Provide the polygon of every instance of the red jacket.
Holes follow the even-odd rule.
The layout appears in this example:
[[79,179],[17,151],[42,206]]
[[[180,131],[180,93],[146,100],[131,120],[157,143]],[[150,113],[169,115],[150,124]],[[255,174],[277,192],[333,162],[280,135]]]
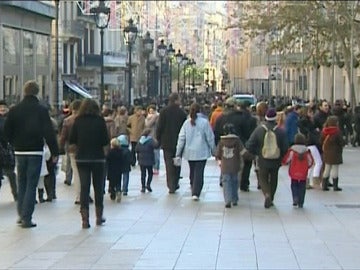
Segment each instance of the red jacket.
[[313,158],[309,150],[303,145],[294,145],[290,148],[289,148],[282,161],[282,165],[290,164],[289,167],[289,175],[291,179],[296,180],[302,181],[306,181],[308,173],[308,169],[311,168],[314,162]]

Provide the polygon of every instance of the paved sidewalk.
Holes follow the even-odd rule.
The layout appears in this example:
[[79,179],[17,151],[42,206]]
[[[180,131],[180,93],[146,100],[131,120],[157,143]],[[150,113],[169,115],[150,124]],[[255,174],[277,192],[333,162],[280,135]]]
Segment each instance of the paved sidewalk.
[[108,193],[105,198],[105,215],[107,220],[104,226],[99,227],[95,226],[95,208],[91,205],[91,229],[82,230],[78,205],[74,205],[74,195],[73,188],[63,184],[63,172],[58,178],[57,192],[58,198],[55,202],[36,205],[34,220],[39,226],[32,229],[22,229],[16,225],[16,205],[12,200],[8,184],[5,180],[0,195],[0,269],[163,269],[345,269],[360,269],[360,202],[360,183],[359,148],[346,148],[344,156],[345,163],[340,170],[340,182],[343,192],[311,190],[307,192],[304,209],[293,208],[288,177],[286,168],[282,168],[279,175],[279,184],[273,208],[264,209],[262,192],[256,190],[255,177],[252,173],[250,193],[240,192],[239,206],[225,209],[221,189],[218,185],[219,170],[214,160],[208,162],[205,173],[206,182],[199,202],[192,201],[189,187],[188,166],[184,163],[180,190],[174,195],[169,195],[166,187],[163,162],[160,176],[155,176],[153,183],[153,193],[140,194],[140,177],[138,168],[131,173],[129,196],[124,198],[120,204],[110,201]]

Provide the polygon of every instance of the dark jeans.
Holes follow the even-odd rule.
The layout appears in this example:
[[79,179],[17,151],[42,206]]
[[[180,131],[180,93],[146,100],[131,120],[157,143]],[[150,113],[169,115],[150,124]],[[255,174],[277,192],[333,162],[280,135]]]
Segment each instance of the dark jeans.
[[190,169],[190,181],[192,192],[193,197],[194,195],[199,197],[203,187],[204,181],[204,169],[206,164],[206,160],[202,160],[198,161],[188,161]]
[[91,181],[93,185],[95,198],[95,204],[96,208],[103,209],[104,188],[105,174],[105,162],[77,162],[77,165],[79,173],[81,189],[80,192],[80,201],[81,209],[89,209],[89,197]]
[[240,189],[243,190],[247,190],[249,189],[250,181],[249,182],[250,173],[253,161],[244,160],[244,164],[243,169],[241,174],[240,185]]
[[24,223],[30,223],[32,219],[32,215],[34,211],[34,208],[36,200],[36,192],[39,179],[42,161],[42,155],[16,155],[17,170],[18,182],[18,191],[17,210],[20,217]]
[[[128,192],[129,176],[129,172],[126,172],[122,173],[123,186],[122,191],[127,193]],[[119,183],[120,185],[119,187],[118,186],[117,189],[119,188],[119,189],[121,188],[121,178]]]
[[[141,174],[141,182],[142,188],[145,188],[146,186],[150,186],[152,181],[153,175],[153,166],[141,166],[140,164]],[[147,182],[145,181],[146,179],[146,172],[147,174]]]
[[306,180],[298,180],[292,179],[291,182],[291,189],[292,193],[293,201],[294,204],[298,204],[299,206],[303,206],[305,197],[306,189]]
[[136,164],[136,153],[135,149],[137,144],[137,142],[131,142],[131,166],[135,166]]
[[259,178],[261,189],[265,196],[268,195],[271,197],[271,200],[274,200],[274,196],[277,188],[278,180],[278,173],[279,167],[275,167],[277,168],[259,168]]
[[167,186],[169,190],[169,192],[175,192],[179,185],[180,172],[181,168],[180,166],[174,166],[173,159],[175,156],[175,152],[171,151],[165,150],[163,152],[166,171],[166,176]]

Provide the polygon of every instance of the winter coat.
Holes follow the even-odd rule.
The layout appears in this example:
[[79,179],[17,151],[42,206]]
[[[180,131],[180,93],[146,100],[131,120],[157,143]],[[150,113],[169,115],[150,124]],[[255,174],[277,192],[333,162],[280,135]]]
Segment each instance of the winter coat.
[[121,160],[120,169],[121,173],[127,173],[131,171],[132,156],[128,146],[122,145],[121,147],[120,145],[121,156],[122,162]]
[[114,147],[116,148],[111,148],[108,153],[106,158],[107,164],[107,178],[113,180],[119,180],[121,176],[122,170],[121,172],[121,167],[123,160],[122,154],[123,155],[122,151],[120,147]]
[[158,122],[159,115],[156,113],[154,114],[148,114],[146,118],[145,119],[145,128],[147,128],[151,129],[151,131],[150,135],[154,140],[156,135],[156,130]]
[[[262,155],[262,150],[264,142],[264,139],[266,132],[265,128],[260,124],[253,132],[248,140],[245,145],[246,149],[252,154],[258,156],[258,166],[261,168],[277,168],[281,166],[281,161],[287,150],[288,146],[287,137],[285,131],[277,127],[274,132],[277,138],[277,144],[280,150],[280,157],[277,159],[264,159]],[[273,129],[276,125],[275,121],[265,121],[264,123],[268,129]]]
[[169,105],[161,110],[159,115],[158,124],[156,131],[156,139],[160,145],[163,150],[171,152],[175,154],[178,137],[179,132],[183,124],[187,117],[185,112],[176,104],[171,104],[173,105]]
[[325,123],[327,119],[330,114],[331,113],[326,113],[323,111],[319,110],[314,116],[314,123],[315,127],[319,129],[320,130],[322,130]]
[[156,144],[154,140],[153,140],[151,136],[141,136],[138,143],[137,144],[135,150],[137,154],[138,162],[140,166],[153,166],[155,163],[155,159],[154,150],[156,146]]
[[323,154],[323,162],[326,164],[335,165],[342,164],[343,162],[342,154],[343,152],[343,147],[345,146],[345,142],[338,127],[330,126],[332,127],[325,127],[322,131],[321,135],[320,142],[322,146]]
[[299,116],[297,112],[295,111],[293,111],[289,113],[286,118],[285,125],[287,137],[288,142],[290,145],[294,143],[294,139],[296,134],[298,131],[298,120]]
[[116,137],[117,133],[116,135],[116,129],[114,120],[111,116],[108,116],[104,117],[104,118],[106,125],[109,137],[109,141],[110,140],[115,137]]
[[308,116],[304,116],[306,117],[301,117],[298,122],[298,124],[299,132],[304,135],[306,139],[306,143],[308,146],[313,145],[317,146],[317,147],[321,154],[322,151],[320,143],[320,133],[316,128],[314,124]]
[[120,135],[123,134],[128,135],[128,131],[127,127],[128,117],[127,115],[116,115],[116,117],[114,119],[116,131],[116,135]]
[[219,144],[217,145],[216,156],[217,159],[221,160],[221,174],[235,174],[239,172],[242,168],[243,160],[241,153],[244,151],[244,147],[239,137],[234,134],[227,135],[221,136]]
[[195,121],[195,125],[193,127],[191,124],[191,119],[186,120],[181,128],[178,138],[176,149],[176,157],[182,157],[189,161],[196,161],[205,160],[209,158],[215,152],[215,148],[214,135],[208,120],[202,117],[201,118],[199,113]]
[[308,173],[309,168],[311,168],[314,162],[313,158],[310,151],[309,151],[305,145],[300,145],[296,144],[290,147],[282,160],[282,165],[290,164],[289,167],[289,175],[291,179],[296,180],[302,181],[306,181]]
[[75,121],[70,133],[69,144],[73,144],[76,145],[76,153],[75,157],[77,161],[82,161],[86,162],[93,161],[101,162],[105,161],[105,156],[103,148],[109,144],[109,138],[105,121],[103,117],[99,115],[81,115],[76,117]]
[[140,116],[135,113],[133,115],[129,116],[127,124],[129,135],[130,142],[138,142],[145,127],[145,117],[142,115],[140,115]]
[[76,115],[72,114],[64,119],[63,122],[59,139],[59,145],[61,149],[68,150],[64,147],[67,147],[68,142],[70,134],[71,129],[75,121]]
[[42,155],[44,143],[44,138],[49,147],[52,155],[53,156],[58,156],[59,150],[56,135],[47,109],[39,103],[37,97],[31,95],[29,96],[25,96],[19,104],[10,109],[9,113],[7,114],[7,118],[4,125],[4,132],[6,137],[17,153],[24,152],[36,152]]
[[214,130],[216,121],[221,114],[222,116],[223,111],[223,108],[221,107],[216,107],[216,108],[212,113],[210,119],[210,124],[213,130]]

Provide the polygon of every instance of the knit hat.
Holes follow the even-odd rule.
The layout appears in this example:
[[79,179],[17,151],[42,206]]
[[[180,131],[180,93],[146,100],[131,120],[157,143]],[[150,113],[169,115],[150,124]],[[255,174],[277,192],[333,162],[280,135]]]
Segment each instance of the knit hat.
[[269,109],[268,109],[266,113],[265,118],[268,121],[275,121],[276,119],[276,110],[272,108],[271,108]]
[[129,144],[128,140],[126,135],[122,134],[123,135],[119,135],[117,138],[117,141],[118,139],[120,145],[123,146],[128,146]]

